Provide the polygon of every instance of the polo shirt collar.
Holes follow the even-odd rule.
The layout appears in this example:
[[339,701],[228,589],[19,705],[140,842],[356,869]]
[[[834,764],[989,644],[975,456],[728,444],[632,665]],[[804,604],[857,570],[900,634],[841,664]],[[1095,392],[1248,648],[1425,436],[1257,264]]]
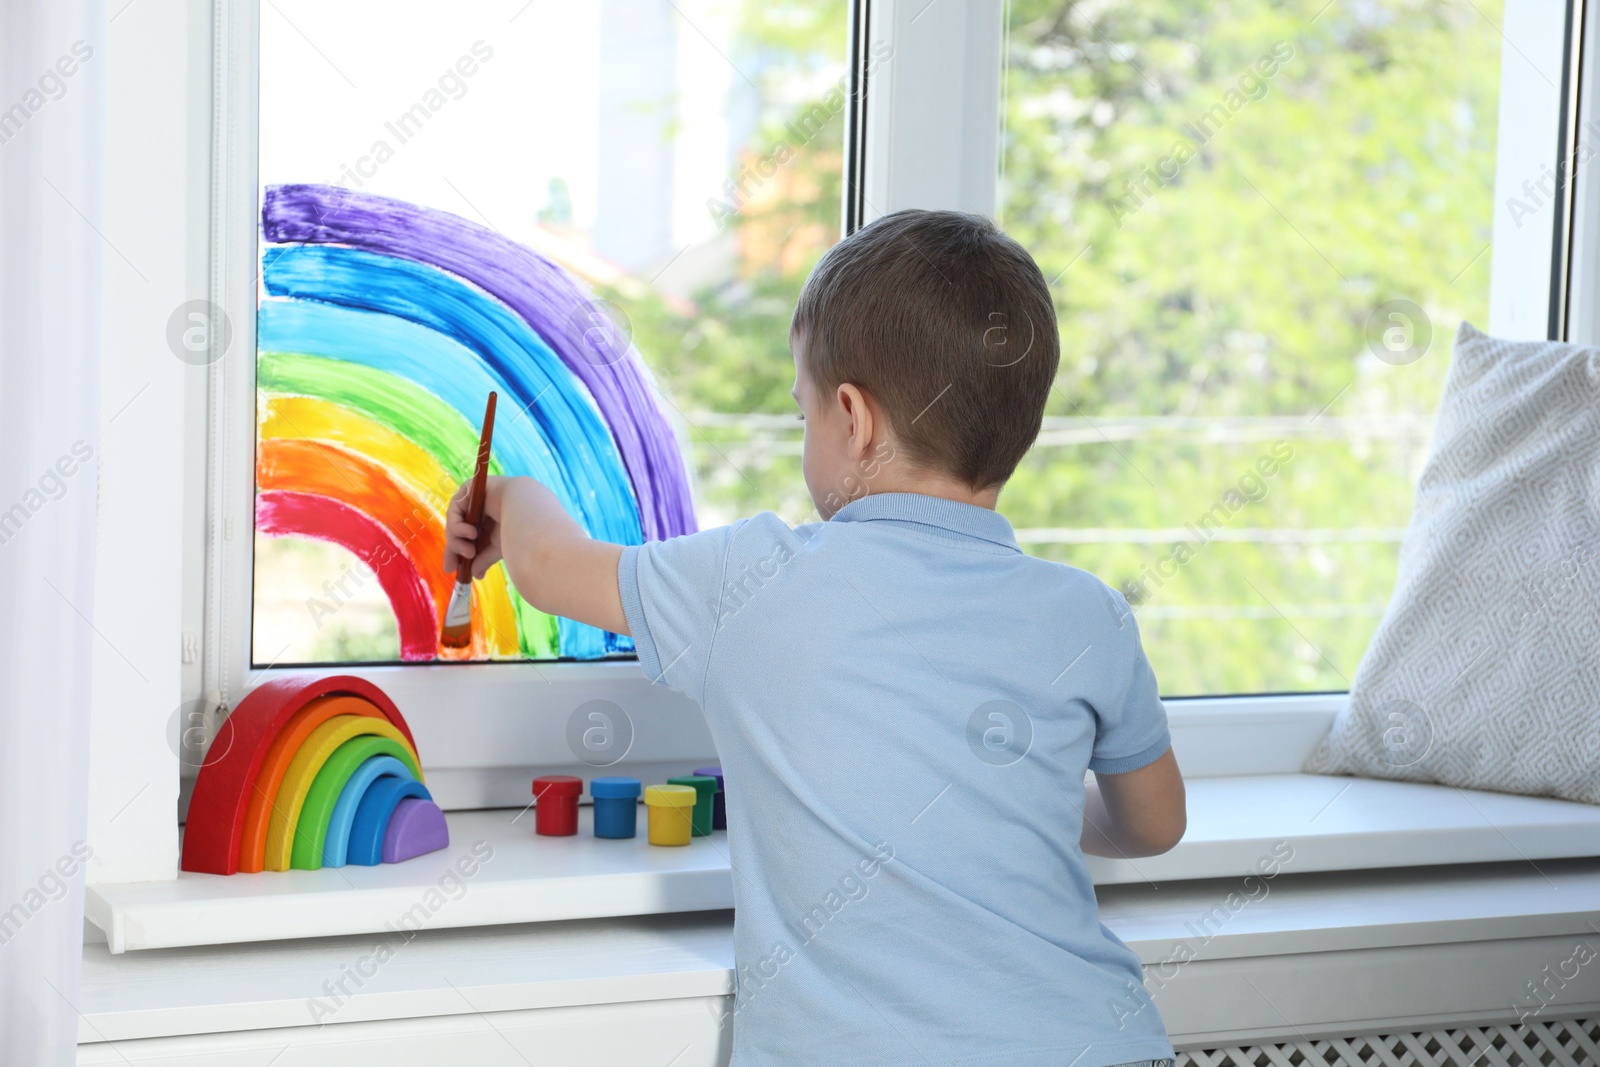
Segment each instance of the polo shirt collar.
[[1020,552],[1012,526],[1005,517],[990,509],[937,497],[913,493],[883,493],[869,495],[848,504],[834,515],[832,521],[857,522],[884,520],[918,524],[959,535],[990,542]]

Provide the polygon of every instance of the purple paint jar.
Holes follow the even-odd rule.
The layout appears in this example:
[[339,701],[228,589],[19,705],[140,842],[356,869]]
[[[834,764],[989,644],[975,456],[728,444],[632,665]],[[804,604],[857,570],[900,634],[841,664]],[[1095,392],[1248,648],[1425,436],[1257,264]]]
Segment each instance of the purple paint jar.
[[698,776],[705,776],[714,778],[718,786],[714,798],[712,830],[726,830],[727,826],[726,817],[726,803],[723,773],[721,766],[713,766],[697,769],[693,773]]

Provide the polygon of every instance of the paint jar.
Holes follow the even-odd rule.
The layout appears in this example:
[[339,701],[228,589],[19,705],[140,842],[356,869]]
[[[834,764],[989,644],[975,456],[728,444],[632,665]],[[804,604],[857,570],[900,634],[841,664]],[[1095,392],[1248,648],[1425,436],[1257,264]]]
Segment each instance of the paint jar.
[[535,778],[532,783],[532,793],[536,799],[535,814],[536,834],[547,836],[569,836],[576,835],[578,803],[583,790],[582,779],[574,776],[552,775]]
[[648,786],[644,791],[644,802],[648,810],[648,840],[651,845],[672,846],[689,845],[691,836],[693,811],[698,795],[697,790],[688,786],[668,784]]
[[712,830],[727,830],[725,788],[722,770],[720,766],[695,769],[693,775],[711,777],[716,780],[716,793],[714,799],[712,822]]
[[692,787],[697,793],[697,799],[694,807],[692,821],[692,836],[710,836],[713,827],[714,801],[717,789],[716,778],[696,774],[674,777],[668,780],[669,784]]
[[613,839],[635,838],[637,830],[637,809],[642,790],[640,780],[632,777],[594,777],[588,785],[594,808],[593,831],[595,837]]

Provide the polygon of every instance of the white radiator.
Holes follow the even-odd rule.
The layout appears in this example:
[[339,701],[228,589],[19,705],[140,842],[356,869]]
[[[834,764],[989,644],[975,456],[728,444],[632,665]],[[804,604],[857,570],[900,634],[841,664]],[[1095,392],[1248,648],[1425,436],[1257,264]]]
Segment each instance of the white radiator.
[[1179,1052],[1175,1067],[1600,1067],[1600,1017],[1484,1027],[1468,1027],[1352,1037],[1342,1037]]

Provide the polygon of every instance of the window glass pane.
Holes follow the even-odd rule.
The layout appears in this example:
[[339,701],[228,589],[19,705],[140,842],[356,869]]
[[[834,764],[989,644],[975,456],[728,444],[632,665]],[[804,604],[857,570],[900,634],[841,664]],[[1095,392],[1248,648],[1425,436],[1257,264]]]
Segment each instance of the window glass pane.
[[594,536],[634,544],[767,507],[804,518],[786,339],[789,314],[805,272],[839,236],[847,24],[845,0],[604,0],[584,4],[387,2],[381,9],[344,0],[280,0],[261,6],[259,160],[262,199],[253,659],[260,664],[626,654],[630,641],[540,616],[517,598],[500,572],[476,586],[472,646],[452,654],[436,640],[451,585],[437,565],[446,496],[471,469],[485,397],[498,389],[494,468],[557,483]]
[[1033,250],[1054,287],[1062,344],[1061,372],[1040,443],[1001,498],[1029,551],[1089,569],[1128,595],[1167,695],[1346,689],[1394,584],[1398,549],[1458,322],[1486,327],[1502,5],[1404,0],[1112,4],[1010,0],[1000,208],[1003,226]]

